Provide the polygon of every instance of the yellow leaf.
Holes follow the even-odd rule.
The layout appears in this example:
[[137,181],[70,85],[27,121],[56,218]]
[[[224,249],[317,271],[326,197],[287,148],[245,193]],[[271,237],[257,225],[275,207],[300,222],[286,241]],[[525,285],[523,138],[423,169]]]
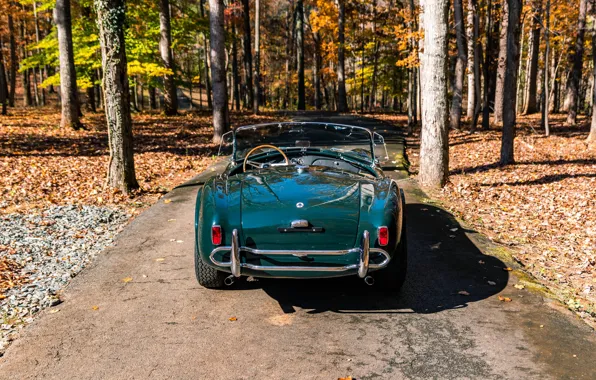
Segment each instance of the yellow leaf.
[[513,286],[516,287],[514,288],[521,290],[525,288],[525,286],[521,284],[517,284]]
[[93,307],[92,305],[92,310],[96,310],[95,311],[99,310],[99,306],[95,305]]
[[164,200],[165,205],[166,204],[169,204],[171,201],[171,199],[168,199]]
[[512,271],[512,268],[508,267],[504,267],[506,268],[503,268],[503,270],[508,271]]
[[131,282],[133,280],[132,277],[125,277],[127,278],[123,278],[122,281],[122,282],[127,283]]
[[158,258],[154,260],[157,262],[161,262],[165,261],[165,258]]
[[508,297],[498,296],[498,299],[503,302],[511,302],[512,300],[512,299]]
[[231,322],[237,321],[237,317],[233,316],[234,317],[230,317],[229,320],[229,321],[233,321]]

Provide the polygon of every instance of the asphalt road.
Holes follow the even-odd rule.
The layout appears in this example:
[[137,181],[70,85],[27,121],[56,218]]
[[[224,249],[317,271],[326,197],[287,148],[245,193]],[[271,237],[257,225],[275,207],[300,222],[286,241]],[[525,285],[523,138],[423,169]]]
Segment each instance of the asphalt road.
[[[43,313],[8,350],[0,362],[0,379],[83,379],[90,378],[113,379],[335,379],[348,376],[358,379],[443,378],[524,379],[573,378],[596,379],[596,340],[594,331],[558,304],[537,293],[513,288],[519,281],[504,269],[505,263],[480,251],[474,232],[465,230],[447,213],[423,201],[423,196],[411,180],[400,180],[407,197],[409,256],[408,279],[400,294],[389,295],[354,278],[322,281],[277,280],[241,282],[226,290],[206,290],[196,283],[193,266],[193,217],[196,186],[179,187],[166,196],[170,203],[159,202],[134,220],[120,235],[115,246],[102,253],[93,265],[76,278],[65,293],[63,303]],[[498,295],[512,298],[512,302],[499,302]]]

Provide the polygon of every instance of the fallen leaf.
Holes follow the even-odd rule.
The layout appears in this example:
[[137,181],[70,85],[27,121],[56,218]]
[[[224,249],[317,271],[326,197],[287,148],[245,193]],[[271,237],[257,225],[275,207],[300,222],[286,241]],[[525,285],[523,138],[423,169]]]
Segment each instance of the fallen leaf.
[[479,260],[478,263],[482,265],[486,264],[485,263],[483,260]]
[[171,199],[168,199],[164,200],[164,203],[167,204],[171,203]]
[[496,282],[492,281],[488,281],[488,284],[492,286],[495,286],[496,284]]
[[506,267],[502,269],[505,271],[512,271],[513,269],[509,267]]
[[353,380],[352,376],[347,376],[349,377],[343,377],[337,379],[339,380]]
[[52,309],[54,310],[50,310],[49,313],[53,314],[58,312],[61,310],[59,309]]
[[165,258],[158,258],[154,260],[157,262],[161,262],[165,261]]
[[514,288],[521,290],[525,288],[525,286],[521,284],[517,284],[513,286],[516,287]]
[[229,321],[233,321],[231,322],[237,321],[237,317],[233,316],[234,317],[230,317],[229,320]]
[[503,302],[511,302],[512,300],[511,298],[502,296],[498,296],[498,299]]
[[93,307],[92,305],[92,310],[96,310],[95,311],[99,310],[99,306],[94,305]]
[[172,222],[177,220],[176,219],[169,219],[168,222]]
[[127,278],[123,278],[122,281],[122,282],[127,283],[131,282],[133,280],[132,277],[125,277]]
[[545,325],[540,325],[540,328],[543,328],[544,326]]
[[176,243],[183,243],[183,241],[181,240],[176,240]]
[[469,296],[470,294],[470,293],[464,290],[462,290],[458,292],[458,294],[466,296]]

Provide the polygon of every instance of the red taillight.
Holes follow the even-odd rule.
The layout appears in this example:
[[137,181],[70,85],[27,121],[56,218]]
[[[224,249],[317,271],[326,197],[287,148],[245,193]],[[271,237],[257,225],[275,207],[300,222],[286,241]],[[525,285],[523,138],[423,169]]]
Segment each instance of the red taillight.
[[212,227],[212,244],[215,245],[220,245],[222,242],[222,233],[221,228],[219,225],[215,225],[213,226]]
[[389,232],[388,227],[384,226],[378,228],[378,235],[379,245],[384,246],[386,246],[389,242]]

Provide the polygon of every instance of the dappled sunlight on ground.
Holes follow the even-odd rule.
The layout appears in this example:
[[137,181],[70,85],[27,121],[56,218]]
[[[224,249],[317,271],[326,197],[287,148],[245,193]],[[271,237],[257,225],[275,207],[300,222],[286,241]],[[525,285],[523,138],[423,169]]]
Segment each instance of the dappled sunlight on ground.
[[[588,150],[584,141],[588,133],[587,121],[583,118],[579,127],[564,126],[565,115],[552,116],[551,136],[546,138],[541,128],[539,114],[530,117],[520,117],[515,146],[516,164],[503,167],[498,165],[501,133],[497,128],[473,133],[452,131],[450,135],[450,182],[443,191],[432,193],[462,219],[497,242],[512,248],[516,259],[530,272],[558,293],[571,308],[583,313],[595,315],[596,287],[596,152]],[[413,165],[411,170],[417,172],[419,142],[417,134],[409,140],[408,156]]]

